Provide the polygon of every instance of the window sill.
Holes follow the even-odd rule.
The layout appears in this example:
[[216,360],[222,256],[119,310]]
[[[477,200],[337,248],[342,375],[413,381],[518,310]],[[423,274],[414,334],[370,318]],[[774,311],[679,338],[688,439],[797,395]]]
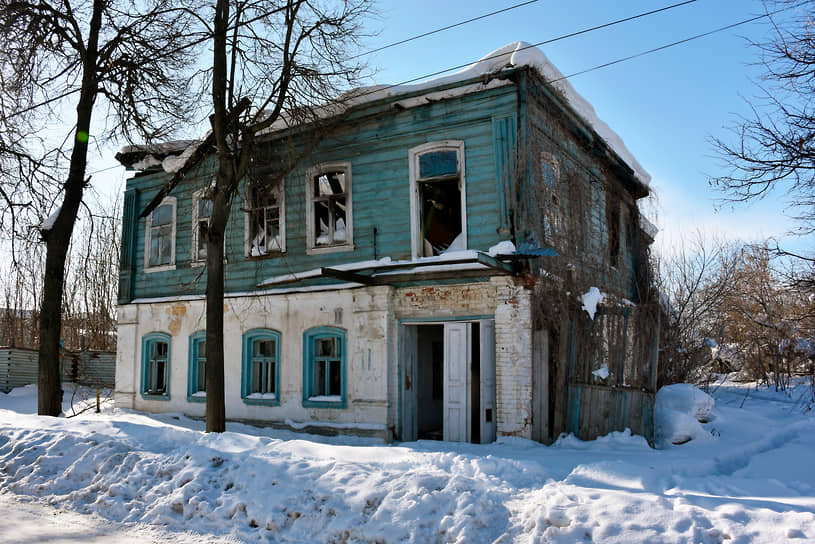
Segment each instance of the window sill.
[[160,394],[155,394],[141,393],[142,398],[145,400],[170,401],[169,394],[159,395]]
[[274,251],[255,256],[245,253],[245,260],[262,260],[270,258],[281,257],[285,256],[287,250],[283,249],[278,251]]
[[170,264],[172,265],[167,265],[147,267],[144,268],[144,273],[151,273],[158,272],[176,270],[176,264]]
[[281,401],[277,398],[271,399],[253,398],[243,397],[242,399],[244,404],[248,405],[267,406],[279,406]]
[[347,243],[341,245],[323,246],[319,246],[311,247],[306,249],[306,253],[309,255],[315,255],[328,253],[343,252],[352,251],[356,248],[353,243]]
[[311,397],[307,398],[304,398],[301,405],[306,408],[325,408],[346,409],[346,399],[343,397],[338,400],[313,400],[319,397]]
[[189,402],[196,403],[205,403],[206,401],[206,395],[188,395],[187,397],[187,401]]

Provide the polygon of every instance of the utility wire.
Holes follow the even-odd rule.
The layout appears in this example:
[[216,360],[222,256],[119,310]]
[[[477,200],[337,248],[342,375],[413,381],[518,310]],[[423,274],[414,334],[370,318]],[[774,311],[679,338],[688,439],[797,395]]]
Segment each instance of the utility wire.
[[[563,40],[572,37],[584,34],[676,8],[696,2],[698,0],[684,0],[684,1],[660,8],[648,11],[578,31],[566,34],[523,47],[515,51],[520,51],[533,48]],[[348,100],[361,98],[379,92],[404,85],[466,67],[474,63],[470,62],[413,78],[394,84],[377,87],[352,96]],[[519,4],[446,27],[441,28],[381,47],[362,54],[365,55],[391,47],[451,28],[477,20],[532,3],[539,0],[532,0]],[[489,60],[501,57],[505,54],[497,54],[480,60]],[[340,104],[344,101],[339,101],[335,104]],[[766,14],[758,18],[770,15]]]
[[475,17],[420,34],[398,41],[349,57],[347,60],[351,60],[384,50],[425,37],[448,30],[473,22],[480,20],[521,7],[538,2],[540,0],[529,0],[524,2],[517,4],[479,16]]
[[[534,3],[540,0],[530,0],[449,25],[382,46],[348,58],[347,60],[351,60],[365,56],[447,30],[461,26],[521,7]],[[11,113],[0,119],[4,121],[57,101],[81,91],[77,88],[65,92],[36,104]],[[200,38],[194,41],[175,48],[153,57],[153,61],[159,60],[170,57],[207,41],[212,37],[214,33],[210,32],[205,34]],[[227,27],[226,32],[249,25],[264,18],[284,10],[286,8],[280,7],[246,20],[238,22],[234,27]]]
[[[553,38],[532,44],[516,49],[515,52],[530,49],[594,31],[669,10],[695,2],[698,0],[686,0],[671,5],[641,13],[578,31],[566,34]],[[385,90],[397,87],[468,67],[476,62],[496,59],[506,55],[506,52],[444,69],[412,78],[398,83],[381,86],[353,96],[354,99]],[[766,14],[753,19],[754,20],[771,14]]]
[[814,0],[807,0],[801,3],[757,16],[724,26],[677,41],[605,63],[558,78],[550,81],[552,83],[564,80],[610,66],[663,50],[724,31],[768,17],[775,15],[784,11],[802,6],[812,2]]

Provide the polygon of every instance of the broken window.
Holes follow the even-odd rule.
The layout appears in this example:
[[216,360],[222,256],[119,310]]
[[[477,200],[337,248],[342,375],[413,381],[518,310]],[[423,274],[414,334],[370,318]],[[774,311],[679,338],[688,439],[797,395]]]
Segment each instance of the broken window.
[[247,205],[247,256],[258,257],[284,251],[284,225],[282,219],[283,214],[281,183],[272,184],[264,183],[257,183],[250,186]]
[[414,163],[411,173],[415,198],[413,222],[414,226],[414,256],[423,257],[434,256],[446,252],[466,249],[466,217],[464,211],[463,142],[444,142],[439,144],[427,144],[411,151]]
[[212,211],[212,201],[204,197],[203,191],[200,191],[194,195],[193,202],[193,261],[202,261],[206,260],[207,248],[206,232],[207,232]]
[[350,245],[351,241],[350,184],[350,164],[344,164],[324,165],[310,171],[308,192],[309,198],[309,249]]
[[146,267],[162,267],[174,265],[175,235],[175,219],[176,201],[175,197],[167,197],[152,212],[148,217],[146,225],[146,239],[145,243],[146,251]]

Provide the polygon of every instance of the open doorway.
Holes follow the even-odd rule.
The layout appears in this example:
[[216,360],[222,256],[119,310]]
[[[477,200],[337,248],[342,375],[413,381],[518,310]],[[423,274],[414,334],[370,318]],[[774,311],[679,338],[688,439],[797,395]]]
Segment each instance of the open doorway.
[[489,320],[427,324],[409,324],[402,327],[402,440],[428,439],[482,443],[492,442],[495,438],[495,371],[494,322]]

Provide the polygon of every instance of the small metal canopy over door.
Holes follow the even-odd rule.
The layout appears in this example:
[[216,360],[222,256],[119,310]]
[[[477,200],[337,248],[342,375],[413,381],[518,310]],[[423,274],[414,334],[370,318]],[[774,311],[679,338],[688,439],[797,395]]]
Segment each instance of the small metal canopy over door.
[[494,320],[480,320],[480,432],[481,443],[492,443],[496,438],[496,415],[495,354],[495,329]]
[[417,428],[417,389],[416,385],[417,369],[417,349],[418,327],[405,325],[402,329],[402,361],[403,365],[401,378],[402,382],[402,430],[401,437],[402,441],[414,441],[418,439]]
[[470,442],[469,416],[471,408],[470,388],[471,374],[471,323],[455,322],[444,324],[444,400],[443,404],[444,414],[443,437],[445,441]]

